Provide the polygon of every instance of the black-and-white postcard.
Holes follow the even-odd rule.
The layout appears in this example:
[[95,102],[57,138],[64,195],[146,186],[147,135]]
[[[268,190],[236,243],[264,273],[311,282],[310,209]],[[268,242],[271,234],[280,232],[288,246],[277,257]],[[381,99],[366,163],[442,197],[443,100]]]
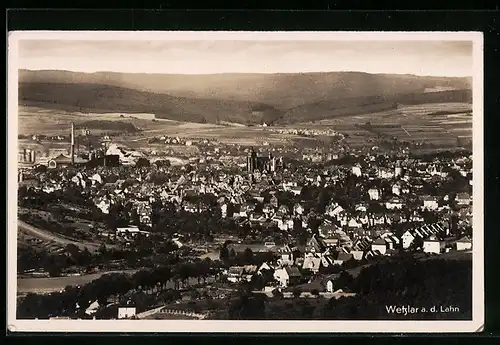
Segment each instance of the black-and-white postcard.
[[483,36],[477,32],[83,32],[19,31],[8,35],[8,325],[10,331],[43,332],[320,332],[473,332],[481,330],[484,322],[483,231]]

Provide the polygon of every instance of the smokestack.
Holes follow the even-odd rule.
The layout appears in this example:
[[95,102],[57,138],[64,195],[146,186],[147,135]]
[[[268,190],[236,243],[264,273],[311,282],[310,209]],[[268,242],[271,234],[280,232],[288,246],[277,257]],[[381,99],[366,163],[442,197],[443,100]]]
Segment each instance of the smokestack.
[[75,146],[74,129],[74,123],[71,123],[71,160],[72,164],[74,164]]
[[32,149],[30,156],[30,162],[33,163],[35,162],[36,158],[36,152],[33,150]]

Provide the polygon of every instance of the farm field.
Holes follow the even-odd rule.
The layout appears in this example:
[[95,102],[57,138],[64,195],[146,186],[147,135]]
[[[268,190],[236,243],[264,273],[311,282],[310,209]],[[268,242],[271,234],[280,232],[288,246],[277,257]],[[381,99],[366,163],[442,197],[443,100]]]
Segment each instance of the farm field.
[[[429,104],[406,106],[401,106],[397,109],[376,113],[319,121],[315,123],[300,124],[307,128],[330,128],[347,135],[346,143],[352,146],[362,145],[368,143],[379,135],[384,138],[416,143],[421,142],[430,143],[442,147],[452,147],[457,145],[457,138],[472,139],[472,117],[470,113],[472,105],[465,103],[439,103],[435,104]],[[358,127],[370,124],[371,129]]]
[[[291,145],[299,136],[289,134],[271,133],[260,127],[247,127],[228,124],[224,125],[180,122],[169,120],[153,119],[154,114],[90,113],[66,112],[25,106],[20,108],[19,119],[19,134],[43,133],[48,134],[68,134],[70,123],[75,122],[77,129],[79,123],[92,120],[117,121],[132,123],[141,132],[122,135],[114,139],[117,143],[137,149],[153,148],[157,150],[168,149],[162,144],[155,146],[148,143],[149,139],[160,136],[165,136],[196,139],[216,139],[222,143],[246,146],[271,145]],[[389,139],[395,138],[402,141],[431,143],[437,146],[452,147],[457,145],[457,138],[472,139],[472,128],[471,103],[434,103],[417,105],[400,105],[397,109],[373,113],[349,116],[342,116],[326,120],[274,127],[277,128],[331,129],[347,135],[345,143],[355,147],[362,146],[373,141],[379,136]],[[67,150],[67,142],[42,144],[44,150],[61,148]],[[357,126],[369,124],[377,131],[368,131]],[[92,134],[100,135],[105,132],[93,129]],[[28,145],[41,145],[31,143]]]
[[[74,121],[77,131],[82,123],[93,120],[112,121],[118,121],[130,123],[142,131],[138,133],[131,133],[118,137],[115,141],[133,148],[148,148],[153,146],[147,142],[153,137],[165,136],[198,139],[217,139],[220,143],[246,145],[261,145],[266,142],[270,144],[284,144],[297,136],[264,132],[264,128],[228,124],[222,125],[182,122],[160,119],[153,119],[153,114],[97,113],[89,113],[65,112],[58,110],[48,110],[36,107],[20,107],[18,124],[19,130],[18,134],[27,135],[42,133],[46,135],[69,135],[70,124]],[[61,148],[67,150],[68,142],[53,142],[40,144],[27,142],[22,142],[22,147],[44,150]],[[90,129],[92,135],[113,134],[109,130]]]
[[[169,127],[180,122],[168,120],[157,119],[153,122],[154,114],[138,114],[116,113],[87,113],[73,112],[58,110],[49,110],[33,106],[20,106],[18,117],[18,134],[29,135],[34,133],[49,135],[69,135],[70,124],[74,122],[78,130],[79,124],[92,120],[115,121],[127,122],[133,124],[135,127],[148,130]],[[101,131],[97,129],[91,129],[92,134],[99,134],[106,131]]]

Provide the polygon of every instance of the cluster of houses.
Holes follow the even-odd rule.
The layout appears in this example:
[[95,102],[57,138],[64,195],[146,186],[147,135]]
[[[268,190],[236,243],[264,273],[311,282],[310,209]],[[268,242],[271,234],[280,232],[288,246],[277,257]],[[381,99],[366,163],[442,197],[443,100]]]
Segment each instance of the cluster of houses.
[[291,134],[305,136],[322,136],[343,137],[343,134],[335,131],[331,129],[322,129],[292,128],[269,128],[268,131],[276,133],[285,134]]
[[[311,236],[306,246],[275,245],[271,242],[259,244],[231,244],[227,247],[232,256],[241,255],[250,249],[254,256],[265,253],[272,253],[275,259],[268,261],[259,266],[250,264],[230,267],[226,273],[227,280],[232,283],[238,283],[242,281],[251,281],[253,276],[271,270],[273,279],[268,282],[268,288],[286,288],[303,283],[303,278],[307,276],[309,280],[314,280],[317,275],[321,273],[322,268],[337,266],[341,267],[350,261],[355,266],[363,260],[367,261],[378,258],[396,255],[402,250],[418,251],[430,254],[441,254],[453,251],[472,251],[472,241],[470,237],[460,235],[456,236],[450,235],[448,226],[438,223],[433,224],[424,224],[406,231],[402,235],[398,236],[388,230],[375,238],[368,236],[360,236],[353,239],[340,229],[328,236],[315,234]],[[325,280],[324,290],[328,291]]]
[[[89,168],[71,173],[65,170],[57,171],[58,176],[38,174],[38,188],[47,193],[79,187],[103,214],[109,213],[110,207],[116,203],[132,203],[141,224],[151,226],[152,203],[158,201],[175,203],[178,210],[194,213],[208,211],[208,204],[190,201],[189,196],[210,195],[216,198],[223,218],[232,217],[242,224],[248,223],[277,228],[286,233],[297,227],[307,230],[310,217],[320,217],[323,221],[319,228],[327,243],[348,247],[359,239],[368,236],[372,238],[379,236],[394,224],[425,222],[421,211],[433,211],[441,221],[447,220],[451,212],[449,195],[440,196],[423,194],[420,187],[427,180],[447,180],[450,169],[455,169],[462,177],[470,177],[471,168],[470,157],[434,162],[423,162],[407,159],[400,162],[376,163],[373,157],[364,157],[359,162],[349,166],[337,166],[321,171],[304,167],[294,172],[287,169],[271,173],[254,171],[251,178],[242,169],[229,172],[209,164],[200,164],[190,171],[183,167],[144,167],[140,169],[122,168]],[[339,185],[347,176],[355,176],[361,181],[360,188],[361,200],[357,201],[353,210],[347,210],[338,203],[334,196],[329,202],[323,215],[313,214],[304,206],[308,201],[301,197],[304,187],[311,186],[320,188]],[[469,192],[461,192],[454,197],[454,201],[460,208],[459,215],[463,225],[470,225],[472,199]],[[300,200],[293,205],[279,204],[278,192],[290,192]],[[404,213],[408,200],[416,197],[420,202],[420,207]],[[377,179],[386,181],[390,186],[389,190],[373,186],[372,182]],[[155,183],[151,178],[159,172],[168,178],[162,184]],[[372,203],[378,203],[381,208],[377,211],[369,210]],[[270,195],[270,199],[263,196],[264,191]],[[113,146],[108,150],[121,151]]]
[[191,146],[193,145],[193,141],[188,139],[176,137],[163,136],[159,136],[157,137],[151,138],[148,143],[162,143],[170,145],[180,145]]

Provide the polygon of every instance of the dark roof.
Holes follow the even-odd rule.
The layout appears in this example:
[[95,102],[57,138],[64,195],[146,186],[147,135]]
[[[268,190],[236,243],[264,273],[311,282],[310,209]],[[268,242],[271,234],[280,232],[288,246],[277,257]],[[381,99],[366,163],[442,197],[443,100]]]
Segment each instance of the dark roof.
[[302,292],[311,292],[315,290],[317,290],[321,292],[325,291],[325,287],[320,280],[316,280],[309,283],[299,285],[290,287],[285,290],[287,292],[292,292],[297,288]]
[[386,243],[387,242],[383,239],[379,237],[379,238],[376,239],[373,243],[373,244],[378,245],[385,245]]
[[291,266],[287,267],[286,266],[285,270],[290,277],[300,277],[302,276],[300,272],[296,266]]
[[50,159],[56,161],[56,163],[71,163],[71,157],[68,157],[62,154],[61,154],[56,157],[52,159]]
[[438,236],[432,235],[425,239],[426,242],[438,242],[442,241],[437,237]]
[[337,257],[336,260],[348,261],[348,260],[352,259],[353,255],[352,254],[348,254],[346,253],[340,252]]

